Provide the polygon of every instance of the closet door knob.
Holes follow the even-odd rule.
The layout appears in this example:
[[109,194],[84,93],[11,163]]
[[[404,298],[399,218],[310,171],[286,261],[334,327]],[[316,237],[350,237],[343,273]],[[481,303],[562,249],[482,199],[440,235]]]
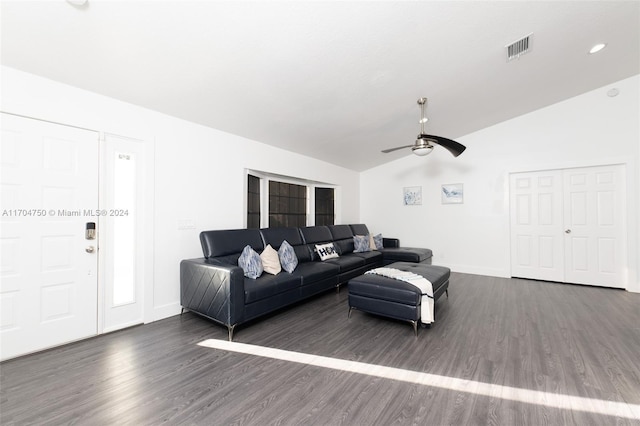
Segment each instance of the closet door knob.
[[566,234],[570,234],[571,233],[571,229],[568,229],[564,231]]

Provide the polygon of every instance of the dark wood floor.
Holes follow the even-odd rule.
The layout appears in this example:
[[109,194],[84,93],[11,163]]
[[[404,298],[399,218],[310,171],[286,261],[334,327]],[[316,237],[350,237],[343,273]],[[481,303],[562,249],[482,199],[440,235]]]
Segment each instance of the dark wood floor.
[[[236,330],[235,342],[359,362],[375,371],[380,366],[402,369],[409,380],[428,372],[426,384],[359,373],[201,346],[197,344],[208,339],[226,340],[226,329],[190,313],[116,332],[0,364],[0,424],[7,425],[41,424],[120,425],[192,424],[215,425],[237,424],[392,425],[490,424],[495,425],[581,425],[640,424],[640,296],[625,291],[512,279],[505,279],[453,273],[448,297],[436,302],[436,322],[431,329],[420,329],[416,339],[411,325],[356,312],[347,320],[346,288],[338,294],[331,292]],[[532,400],[518,401],[519,392],[538,391]],[[613,411],[600,411],[599,406],[616,407]],[[490,386],[489,394],[477,391]],[[458,387],[447,387],[454,380]]]

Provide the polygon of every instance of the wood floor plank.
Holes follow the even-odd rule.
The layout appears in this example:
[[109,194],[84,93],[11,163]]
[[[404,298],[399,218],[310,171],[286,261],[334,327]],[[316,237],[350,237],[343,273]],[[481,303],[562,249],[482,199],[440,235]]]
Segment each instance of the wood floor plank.
[[[103,425],[118,424],[153,425],[203,424],[273,425],[378,425],[466,424],[475,425],[640,424],[640,419],[597,412],[572,397],[592,398],[597,405],[609,400],[631,408],[640,406],[640,295],[610,289],[452,273],[449,295],[436,301],[436,323],[429,329],[420,329],[416,338],[410,324],[355,311],[348,320],[347,291],[330,292],[236,329],[235,342],[361,363],[373,373],[388,366],[410,378],[426,373],[436,380],[426,385],[197,345],[208,339],[227,340],[226,329],[191,313],[93,338],[0,364],[0,421],[1,425],[55,424]],[[515,401],[512,388],[541,392],[536,402]],[[557,408],[553,399],[568,397],[572,408]],[[448,379],[462,380],[463,387],[446,388]],[[490,395],[476,392],[488,384],[494,385]]]

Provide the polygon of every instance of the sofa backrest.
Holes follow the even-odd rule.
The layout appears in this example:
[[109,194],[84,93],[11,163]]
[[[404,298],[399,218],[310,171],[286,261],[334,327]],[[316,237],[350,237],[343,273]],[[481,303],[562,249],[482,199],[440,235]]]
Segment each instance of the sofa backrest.
[[200,239],[203,251],[204,257],[209,258],[213,257],[222,258],[230,263],[236,263],[239,256],[246,245],[250,245],[256,252],[261,253],[264,248],[264,244],[262,235],[258,229],[236,229],[234,230],[220,230],[204,231],[200,233]]
[[311,256],[311,260],[315,261],[320,258],[315,250],[315,244],[321,244],[328,243],[333,241],[331,233],[327,226],[311,226],[307,227],[300,228],[300,232],[302,236],[304,242],[307,246]]
[[290,227],[286,228],[265,228],[260,230],[262,235],[265,247],[269,245],[277,251],[280,247],[284,239],[293,247],[299,262],[307,262],[311,260],[311,254],[307,246],[304,242],[300,233],[300,229],[295,227]]
[[364,224],[353,224],[349,225],[353,233],[353,235],[368,235],[369,231],[366,225]]
[[354,251],[353,231],[349,225],[330,225],[328,227],[331,233],[334,244],[337,250],[339,255],[342,255],[350,253]]
[[300,262],[314,261],[320,259],[315,250],[315,245],[333,242],[340,256],[354,251],[353,235],[367,235],[369,232],[365,224],[315,226],[298,228],[294,227],[280,228],[218,230],[204,231],[199,234],[203,252],[205,258],[216,258],[229,263],[236,264],[239,256],[246,245],[250,245],[259,255],[269,243],[277,251],[285,239],[293,247]]

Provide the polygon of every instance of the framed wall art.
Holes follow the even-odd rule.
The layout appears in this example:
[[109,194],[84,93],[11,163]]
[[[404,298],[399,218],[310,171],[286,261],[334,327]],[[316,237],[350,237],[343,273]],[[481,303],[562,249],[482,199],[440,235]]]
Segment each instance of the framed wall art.
[[403,204],[407,206],[412,205],[422,205],[422,186],[416,186],[414,187],[403,187]]
[[463,186],[462,182],[457,184],[443,184],[441,188],[441,200],[442,204],[463,204]]

